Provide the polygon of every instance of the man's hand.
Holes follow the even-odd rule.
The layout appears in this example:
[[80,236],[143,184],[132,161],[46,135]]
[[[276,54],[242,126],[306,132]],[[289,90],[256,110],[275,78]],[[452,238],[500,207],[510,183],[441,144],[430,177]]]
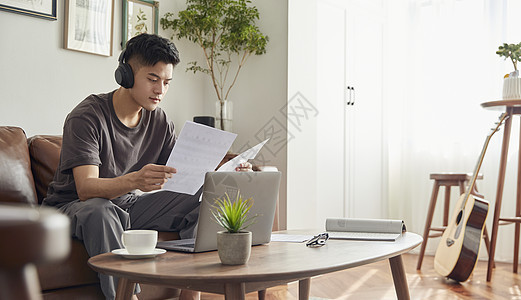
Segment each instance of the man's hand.
[[244,171],[248,172],[249,171],[253,171],[252,168],[252,164],[248,162],[244,162],[239,165],[240,166],[234,169],[237,171]]
[[144,192],[162,189],[163,186],[172,175],[176,173],[176,169],[172,167],[161,165],[149,164],[144,166],[141,170],[135,172],[135,179],[136,188]]

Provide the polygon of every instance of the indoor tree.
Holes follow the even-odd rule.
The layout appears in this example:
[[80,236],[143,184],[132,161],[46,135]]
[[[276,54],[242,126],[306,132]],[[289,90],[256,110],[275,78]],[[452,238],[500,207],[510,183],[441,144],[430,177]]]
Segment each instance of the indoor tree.
[[173,13],[166,13],[160,22],[163,29],[172,29],[174,33],[171,38],[185,38],[196,44],[202,49],[205,61],[201,65],[196,61],[190,62],[186,71],[201,72],[210,76],[220,107],[218,118],[220,122],[220,128],[224,129],[224,108],[230,92],[236,82],[241,69],[252,54],[259,55],[266,53],[268,37],[261,32],[255,23],[259,18],[259,13],[256,7],[251,5],[251,0],[187,0],[187,8],[179,12],[176,18]]

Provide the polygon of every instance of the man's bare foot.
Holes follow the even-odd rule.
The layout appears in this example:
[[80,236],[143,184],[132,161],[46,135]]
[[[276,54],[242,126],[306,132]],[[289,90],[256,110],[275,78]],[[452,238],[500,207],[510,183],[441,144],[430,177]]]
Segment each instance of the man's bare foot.
[[138,295],[132,295],[131,300],[139,300],[137,296]]

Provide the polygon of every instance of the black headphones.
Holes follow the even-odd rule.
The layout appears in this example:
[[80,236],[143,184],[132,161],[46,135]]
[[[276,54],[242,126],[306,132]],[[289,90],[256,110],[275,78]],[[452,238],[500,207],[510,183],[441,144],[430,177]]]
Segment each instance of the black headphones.
[[115,72],[115,78],[117,83],[121,86],[128,89],[133,87],[134,83],[134,77],[132,69],[130,65],[124,61],[125,57],[126,50],[127,49],[123,50],[118,59],[119,63],[118,67]]

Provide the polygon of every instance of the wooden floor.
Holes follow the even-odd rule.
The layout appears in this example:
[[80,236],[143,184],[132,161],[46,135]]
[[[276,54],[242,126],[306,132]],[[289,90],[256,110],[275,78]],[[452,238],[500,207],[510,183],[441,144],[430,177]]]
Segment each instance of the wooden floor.
[[[416,270],[418,255],[406,254],[403,258],[407,275],[411,299],[444,299],[492,299],[496,300],[509,299],[521,299],[521,275],[512,273],[512,264],[504,263],[497,263],[490,283],[486,282],[487,261],[479,261],[470,279],[466,282],[460,284],[454,281],[440,277],[433,269],[433,256],[425,256],[421,271]],[[312,278],[311,283],[311,300],[333,299],[396,299],[392,278],[388,261],[381,262],[359,267],[352,269]],[[298,299],[298,283],[294,282],[287,285],[268,289],[266,299]],[[207,294],[203,292],[201,299],[205,300],[224,299],[222,295]],[[247,294],[247,299],[257,299],[256,293]]]

